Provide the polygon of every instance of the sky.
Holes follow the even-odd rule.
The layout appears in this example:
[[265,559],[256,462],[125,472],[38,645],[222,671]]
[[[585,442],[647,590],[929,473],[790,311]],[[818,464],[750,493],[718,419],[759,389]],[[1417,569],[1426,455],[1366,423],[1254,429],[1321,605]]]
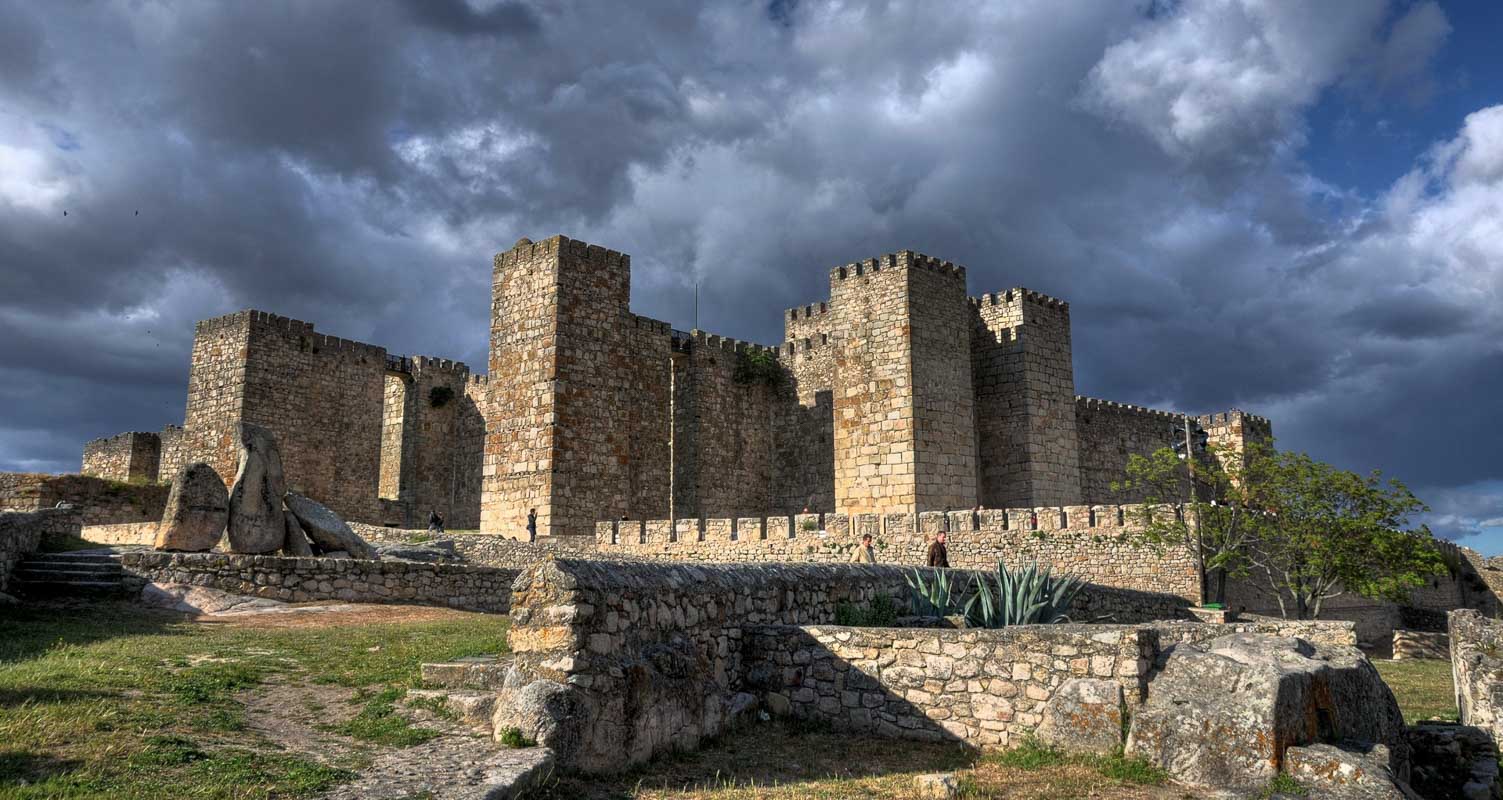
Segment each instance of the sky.
[[488,0],[0,3],[0,470],[76,472],[84,440],[182,422],[193,321],[250,307],[270,311],[399,353],[459,358],[481,371],[486,360],[492,255],[519,240],[562,234],[632,254],[632,309],[688,329],[700,284],[700,327],[723,335],[776,344],[784,309],[826,298],[829,267],[907,248],[966,265],[971,294],[1024,286],[1071,301],[1077,393],[1198,414],[1237,407],[1272,418],[1279,444],[1348,469],[1400,477],[1433,509],[1425,519],[1437,533],[1490,554],[1503,553],[1503,265],[1503,76],[1492,48],[1503,35],[1503,4],[1335,0],[1313,3],[1225,0],[946,2],[520,2]]

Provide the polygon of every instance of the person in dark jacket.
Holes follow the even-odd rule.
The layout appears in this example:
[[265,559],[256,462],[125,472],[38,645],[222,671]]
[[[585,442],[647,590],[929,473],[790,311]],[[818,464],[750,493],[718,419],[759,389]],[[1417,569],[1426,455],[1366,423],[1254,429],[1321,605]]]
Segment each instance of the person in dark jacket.
[[946,544],[946,533],[942,531],[937,533],[934,541],[930,546],[928,550],[928,566],[932,568],[949,568]]
[[528,542],[535,542],[537,534],[536,509],[532,507],[529,511],[527,519]]
[[444,517],[435,509],[431,509],[428,519],[428,528],[429,532],[444,533]]

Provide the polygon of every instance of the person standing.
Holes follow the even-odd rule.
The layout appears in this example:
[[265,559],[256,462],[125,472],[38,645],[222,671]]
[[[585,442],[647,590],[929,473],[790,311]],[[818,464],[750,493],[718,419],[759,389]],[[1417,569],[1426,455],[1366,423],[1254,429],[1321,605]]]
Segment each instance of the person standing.
[[444,532],[444,517],[435,509],[431,509],[428,519],[428,531],[441,534]]
[[936,534],[935,540],[928,549],[928,566],[932,568],[949,568],[946,543],[947,535],[943,530]]
[[527,518],[527,530],[529,542],[535,542],[537,533],[537,524],[536,520],[537,516],[535,508],[530,508]]
[[868,533],[862,536],[860,546],[853,552],[850,562],[855,563],[876,563],[875,554],[872,545],[872,535]]

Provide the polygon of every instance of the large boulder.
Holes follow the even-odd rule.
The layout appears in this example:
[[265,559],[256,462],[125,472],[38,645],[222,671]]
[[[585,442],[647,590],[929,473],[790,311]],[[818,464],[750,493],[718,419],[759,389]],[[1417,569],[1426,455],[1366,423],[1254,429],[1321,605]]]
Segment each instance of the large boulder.
[[389,559],[435,563],[459,561],[453,540],[438,540],[425,543],[393,543],[375,546],[375,550],[384,561]]
[[1477,727],[1441,722],[1422,722],[1409,728],[1408,739],[1410,745],[1412,766],[1410,785],[1416,793],[1425,798],[1458,798],[1462,800],[1503,800],[1503,794],[1497,750],[1489,734]]
[[286,528],[286,538],[283,548],[283,554],[292,557],[310,557],[314,556],[308,537],[295,515],[287,512],[284,516]]
[[1181,644],[1169,649],[1157,674],[1150,678],[1146,701],[1134,712],[1126,747],[1128,756],[1140,757],[1166,770],[1176,780],[1190,785],[1256,791],[1277,775],[1290,746],[1347,740],[1387,746],[1393,774],[1399,780],[1407,780],[1409,763],[1403,720],[1395,698],[1366,657],[1353,646],[1316,645],[1299,638],[1237,633],[1199,645]]
[[1326,744],[1288,747],[1285,754],[1285,772],[1306,788],[1308,800],[1418,800],[1418,796],[1392,773],[1391,755],[1384,745],[1357,743],[1345,743],[1341,746]]
[[577,690],[551,680],[525,681],[514,668],[508,674],[498,695],[492,719],[492,733],[498,740],[513,728],[526,739],[551,749],[563,759],[571,758],[584,742],[583,715]]
[[240,446],[240,460],[236,478],[229,495],[229,515],[227,531],[230,552],[256,554],[272,553],[283,546],[286,536],[282,497],[286,491],[283,467],[274,437],[271,432],[257,425],[241,422],[236,425]]
[[229,517],[229,496],[222,478],[208,463],[198,462],[184,466],[175,478],[168,496],[162,520],[153,545],[158,550],[188,552],[206,552],[216,545],[225,531]]
[[1114,680],[1073,678],[1066,681],[1045,705],[1036,735],[1040,742],[1072,753],[1093,753],[1107,755],[1114,753],[1122,746],[1124,714],[1124,695],[1121,685]]
[[323,552],[346,551],[353,559],[375,559],[379,557],[374,549],[353,531],[347,523],[327,507],[316,501],[294,492],[287,492],[285,496],[286,507],[297,519],[308,537]]

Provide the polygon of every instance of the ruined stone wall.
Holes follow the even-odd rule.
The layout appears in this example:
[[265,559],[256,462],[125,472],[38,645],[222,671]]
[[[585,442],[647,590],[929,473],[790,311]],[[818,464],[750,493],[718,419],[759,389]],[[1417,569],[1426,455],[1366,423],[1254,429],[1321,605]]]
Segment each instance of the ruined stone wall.
[[594,539],[582,537],[546,537],[533,542],[487,533],[446,532],[439,537],[435,537],[425,530],[390,528],[360,523],[350,523],[357,534],[373,545],[432,543],[436,538],[452,544],[454,553],[462,562],[473,565],[518,569],[552,556],[594,557]]
[[1080,483],[1087,502],[1142,502],[1142,491],[1113,492],[1111,483],[1122,481],[1126,476],[1126,467],[1131,454],[1147,455],[1160,448],[1172,446],[1176,440],[1174,431],[1182,431],[1183,415],[1092,398],[1078,397],[1074,400],[1080,446]]
[[122,568],[139,583],[180,584],[205,587],[235,594],[292,602],[336,600],[363,603],[426,605],[505,614],[510,608],[510,586],[518,571],[502,568],[405,562],[200,553],[132,552],[123,555]]
[[975,297],[971,302],[975,314],[971,353],[975,389],[977,441],[980,458],[980,504],[990,507],[1054,505],[1082,502],[1079,469],[1081,445],[1076,427],[1069,303],[1022,288]]
[[685,356],[674,362],[674,516],[725,516],[759,513],[770,507],[774,463],[773,410],[779,399],[775,388],[759,380],[737,379],[737,363],[744,350],[772,355],[770,349],[694,330]]
[[8,592],[11,576],[17,564],[28,554],[36,551],[45,537],[75,531],[79,525],[76,511],[56,510],[50,509],[36,512],[10,512],[0,513],[0,593]]
[[770,506],[753,514],[768,513],[794,514],[807,510],[818,513],[833,513],[835,509],[834,442],[834,405],[833,388],[836,345],[823,333],[787,342],[780,349],[780,361],[788,376],[788,383],[774,408],[772,421],[775,451]]
[[1093,585],[1081,601],[1082,620],[1110,616],[1118,622],[1175,617],[1199,599],[1200,585],[1191,551],[1178,546],[1151,547],[1131,535],[1132,510],[1111,506],[1086,507],[1074,506],[950,513],[931,512],[918,515],[872,515],[811,514],[790,517],[678,520],[676,528],[666,520],[602,523],[597,526],[596,545],[599,554],[677,561],[718,562],[847,562],[864,533],[872,533],[879,563],[924,566],[934,533],[947,528],[949,561],[954,568],[994,570],[999,560],[1014,566],[1031,559],[1074,574]]
[[400,500],[405,465],[402,456],[405,446],[404,435],[404,422],[408,413],[409,392],[407,379],[401,374],[386,374],[384,384],[380,470],[378,485],[378,496],[383,499]]
[[1130,705],[1140,700],[1157,650],[1154,633],[1147,629],[1124,626],[1082,625],[1031,625],[992,630],[965,630],[818,626],[745,628],[748,673],[756,675],[768,709],[773,713],[888,738],[928,741],[959,741],[977,747],[1013,747],[1039,727],[1044,706],[1068,679],[1085,678],[1113,680],[1121,684]]
[[453,527],[475,527],[473,519],[465,526],[466,507],[458,505],[460,476],[457,444],[469,374],[465,363],[432,357],[416,356],[409,359],[411,370],[407,385],[407,414],[403,426],[402,476],[400,497],[412,505],[416,518],[426,521],[429,510],[438,510]]
[[1449,612],[1448,631],[1453,679],[1458,705],[1459,723],[1481,728],[1490,736],[1495,744],[1503,742],[1503,623],[1485,618],[1475,610],[1466,609]]
[[30,512],[54,508],[61,502],[77,507],[82,525],[106,525],[158,521],[163,514],[170,485],[130,483],[79,475],[57,475],[30,473],[0,473],[0,511]]
[[81,474],[96,477],[124,481],[157,481],[161,455],[161,441],[157,433],[143,432],[126,432],[110,437],[91,440],[84,445]]
[[481,525],[482,498],[484,463],[488,421],[500,422],[492,406],[488,376],[471,374],[466,380],[455,412],[453,495],[445,525],[451,529],[479,529]]

